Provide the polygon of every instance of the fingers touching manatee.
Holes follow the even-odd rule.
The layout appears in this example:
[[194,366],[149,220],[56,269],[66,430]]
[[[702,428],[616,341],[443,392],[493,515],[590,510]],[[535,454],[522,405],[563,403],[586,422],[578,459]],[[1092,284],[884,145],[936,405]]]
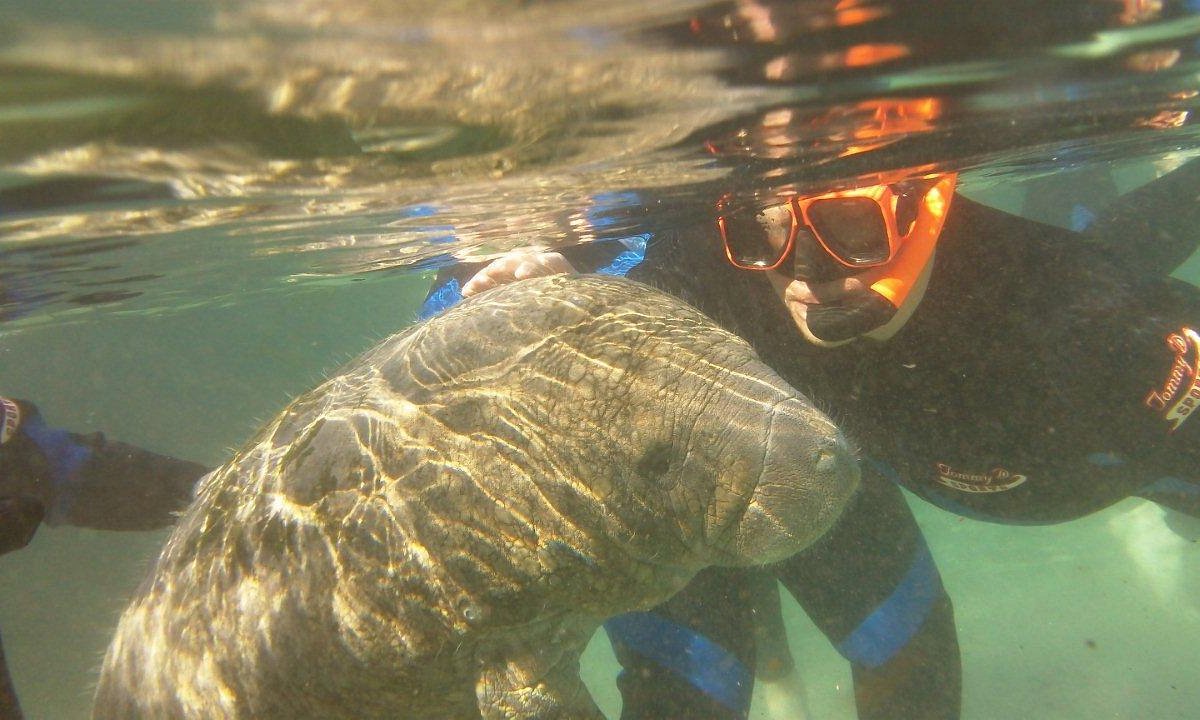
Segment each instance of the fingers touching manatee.
[[707,565],[770,563],[804,548],[829,527],[858,484],[857,465],[835,425],[757,359],[751,348],[685,304],[643,285],[616,278],[559,275],[517,282],[480,293],[438,317],[382,342],[284,411],[227,464],[207,477],[117,629],[97,689],[95,715],[101,718],[500,718],[600,717],[578,678],[579,654],[599,623],[611,615],[656,605]]
[[464,283],[461,291],[464,298],[512,281],[563,273],[573,273],[574,269],[562,254],[557,252],[531,251],[514,251],[496,259],[481,269]]

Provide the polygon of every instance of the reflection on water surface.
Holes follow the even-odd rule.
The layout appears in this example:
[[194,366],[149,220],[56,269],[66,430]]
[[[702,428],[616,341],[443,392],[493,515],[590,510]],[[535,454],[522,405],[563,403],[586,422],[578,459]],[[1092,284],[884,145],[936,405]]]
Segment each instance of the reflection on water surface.
[[[192,266],[211,276],[213,251],[225,258],[215,269],[250,268],[239,292],[292,280],[416,266],[523,245],[550,245],[663,227],[710,210],[713,198],[730,189],[769,193],[846,183],[852,178],[900,166],[974,171],[984,179],[1191,149],[1197,20],[1186,3],[1132,2],[948,2],[530,3],[234,3],[209,6],[165,2],[145,11],[119,4],[130,23],[105,22],[93,9],[78,19],[21,5],[0,53],[2,230],[6,245],[38,258],[36,300],[4,310],[30,324],[79,294],[72,285],[144,275],[54,263],[51,247],[85,238],[138,237],[138,251],[107,256],[103,265],[153,264],[162,281],[137,281],[136,300],[104,307],[108,311],[170,310],[167,288],[213,299],[236,289],[201,281]],[[654,188],[655,206],[607,213],[603,228],[579,218],[601,193]],[[202,227],[207,240],[163,253],[159,247]]]

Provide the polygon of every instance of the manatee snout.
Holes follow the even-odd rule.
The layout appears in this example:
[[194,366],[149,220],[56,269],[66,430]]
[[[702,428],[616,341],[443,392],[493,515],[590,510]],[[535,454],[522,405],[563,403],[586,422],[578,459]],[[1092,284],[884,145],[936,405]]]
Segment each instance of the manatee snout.
[[784,559],[813,543],[833,525],[859,484],[860,470],[854,450],[840,431],[827,417],[803,398],[791,398],[778,404],[771,414],[760,474],[744,513],[734,530],[732,552],[746,562],[769,563]]

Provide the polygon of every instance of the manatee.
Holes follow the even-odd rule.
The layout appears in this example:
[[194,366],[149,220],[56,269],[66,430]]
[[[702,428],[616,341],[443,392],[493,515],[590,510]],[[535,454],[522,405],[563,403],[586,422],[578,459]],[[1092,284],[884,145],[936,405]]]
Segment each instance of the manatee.
[[579,677],[579,656],[598,625],[613,614],[652,607],[678,591],[703,567],[777,562],[812,543],[831,526],[859,483],[857,460],[836,425],[758,359],[749,346],[682,302],[633,281],[599,276],[559,276],[521,281],[477,295],[440,316],[386,339],[286,408],[225,465],[206,476],[122,618],[103,663],[93,709],[95,718],[408,718],[603,718]]

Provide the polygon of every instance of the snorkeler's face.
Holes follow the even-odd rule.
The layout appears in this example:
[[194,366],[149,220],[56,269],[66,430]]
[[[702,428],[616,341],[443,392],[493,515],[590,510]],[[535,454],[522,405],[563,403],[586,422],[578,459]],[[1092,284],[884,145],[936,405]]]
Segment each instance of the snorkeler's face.
[[[911,313],[911,308],[898,308],[871,287],[876,277],[887,274],[893,262],[851,273],[830,258],[805,226],[795,223],[794,210],[787,204],[779,204],[761,210],[748,220],[753,224],[743,226],[735,220],[722,226],[723,237],[738,236],[740,246],[745,252],[775,259],[769,268],[759,265],[742,269],[764,271],[799,331],[812,344],[827,347],[841,345],[861,336],[869,335],[878,339],[889,337],[903,324],[903,320],[893,323],[897,316],[906,319]],[[750,247],[747,243],[752,239],[761,247]],[[731,243],[726,238],[727,257]]]
[[717,222],[728,262],[743,270],[765,272],[801,333],[815,345],[836,346],[862,336],[880,340],[890,338],[908,319],[922,297],[933,260],[934,250],[955,188],[956,174],[948,173],[807,196],[795,196],[751,213],[727,207],[723,197]]

